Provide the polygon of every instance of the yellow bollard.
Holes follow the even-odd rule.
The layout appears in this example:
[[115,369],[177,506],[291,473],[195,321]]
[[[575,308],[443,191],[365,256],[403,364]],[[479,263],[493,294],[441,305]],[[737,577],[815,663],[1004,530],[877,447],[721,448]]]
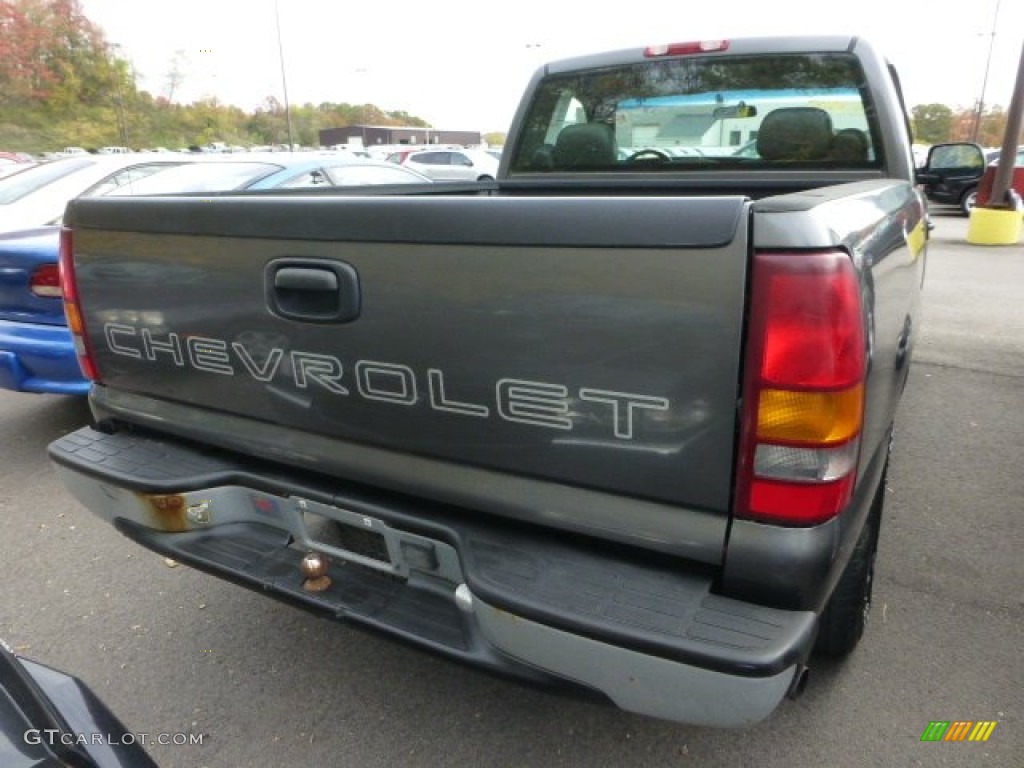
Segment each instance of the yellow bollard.
[[1020,210],[995,209],[975,207],[970,213],[967,237],[967,242],[972,244],[987,245],[1014,245],[1019,242],[1024,222],[1024,217]]

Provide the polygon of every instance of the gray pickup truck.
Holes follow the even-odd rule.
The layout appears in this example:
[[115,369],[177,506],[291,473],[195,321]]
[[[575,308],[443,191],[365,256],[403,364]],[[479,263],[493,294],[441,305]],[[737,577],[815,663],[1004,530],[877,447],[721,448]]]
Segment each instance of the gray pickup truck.
[[893,426],[917,334],[927,235],[925,207],[914,183],[908,124],[894,72],[869,44],[856,38],[764,38],[653,46],[551,63],[536,73],[515,116],[497,181],[413,188],[75,200],[68,208],[62,246],[64,303],[91,387],[93,423],[49,446],[58,474],[76,498],[140,545],[225,579],[322,614],[509,676],[598,695],[626,710],[682,722],[720,726],[751,725],[804,688],[813,651],[843,657],[859,642],[867,616]]

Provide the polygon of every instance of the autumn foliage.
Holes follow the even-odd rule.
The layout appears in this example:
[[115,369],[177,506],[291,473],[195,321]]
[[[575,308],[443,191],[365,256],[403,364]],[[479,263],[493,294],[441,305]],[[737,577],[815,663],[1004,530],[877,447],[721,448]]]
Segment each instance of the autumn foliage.
[[65,106],[102,99],[113,88],[117,74],[101,32],[85,17],[77,0],[0,0],[0,101],[5,109],[41,101],[55,102]]

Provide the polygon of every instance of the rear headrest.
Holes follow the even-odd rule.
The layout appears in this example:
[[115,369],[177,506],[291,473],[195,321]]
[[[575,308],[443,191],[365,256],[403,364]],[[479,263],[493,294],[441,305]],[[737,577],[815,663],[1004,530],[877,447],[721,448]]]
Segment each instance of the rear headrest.
[[607,123],[581,123],[567,126],[558,134],[552,156],[555,167],[577,167],[610,165],[616,161],[615,140],[613,130]]
[[868,159],[869,142],[865,132],[858,129],[850,128],[837,131],[834,139],[830,158],[840,163],[865,163]]
[[773,161],[809,161],[825,159],[829,153],[833,138],[831,117],[824,109],[809,107],[794,107],[774,110],[764,117],[757,135],[757,150],[762,159]]

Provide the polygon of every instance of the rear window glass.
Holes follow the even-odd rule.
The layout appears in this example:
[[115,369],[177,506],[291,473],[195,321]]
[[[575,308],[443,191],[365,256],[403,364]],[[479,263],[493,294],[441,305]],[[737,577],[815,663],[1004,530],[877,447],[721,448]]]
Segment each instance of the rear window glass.
[[89,166],[94,165],[95,161],[87,157],[83,158],[52,162],[30,167],[23,171],[17,172],[0,180],[0,204],[10,204],[58,180]]
[[432,165],[446,165],[450,164],[450,153],[446,152],[420,152],[410,155],[409,159],[417,163]]
[[279,171],[282,167],[269,163],[245,162],[218,163],[214,162],[197,162],[176,166],[123,185],[110,192],[110,196],[128,196],[162,194],[177,194],[235,190],[242,188],[271,173]]
[[774,54],[736,57],[693,57],[649,60],[635,64],[548,76],[539,86],[531,105],[511,168],[511,173],[576,172],[618,172],[809,167],[856,169],[881,166],[876,120],[858,61],[850,54]]

